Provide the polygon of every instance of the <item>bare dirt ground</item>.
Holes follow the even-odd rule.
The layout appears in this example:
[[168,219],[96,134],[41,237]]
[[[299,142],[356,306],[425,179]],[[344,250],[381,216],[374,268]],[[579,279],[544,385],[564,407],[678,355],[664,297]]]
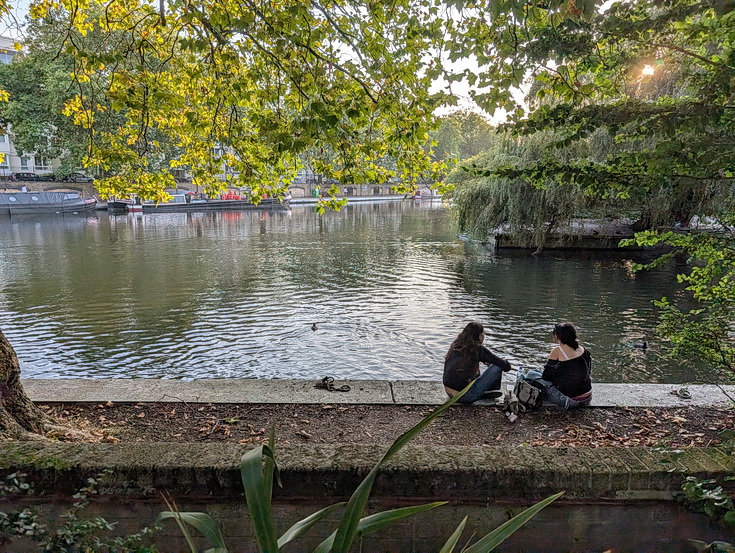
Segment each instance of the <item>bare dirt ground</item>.
[[[88,431],[97,440],[107,442],[224,442],[254,444],[266,442],[271,425],[275,427],[279,444],[334,443],[357,444],[388,444],[433,410],[428,406],[332,405],[214,404],[161,403],[117,404],[110,402],[105,404],[40,404],[44,410],[68,425]],[[430,425],[413,443],[441,445],[485,445],[518,444],[558,447],[575,446],[588,447],[623,446],[707,447],[720,444],[719,432],[735,428],[735,410],[707,408],[592,408],[565,412],[550,407],[523,414],[515,423],[507,422],[500,408],[485,406],[454,406]]]

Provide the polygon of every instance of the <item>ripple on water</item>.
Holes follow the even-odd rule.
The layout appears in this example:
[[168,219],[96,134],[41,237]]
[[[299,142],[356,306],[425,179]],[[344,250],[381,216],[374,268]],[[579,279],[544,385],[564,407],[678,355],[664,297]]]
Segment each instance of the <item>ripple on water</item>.
[[[554,323],[569,319],[579,326],[581,340],[593,353],[595,378],[610,381],[712,381],[713,370],[691,363],[666,361],[664,345],[654,339],[655,312],[650,299],[679,294],[672,267],[642,275],[631,275],[629,260],[620,255],[502,252],[497,257],[478,245],[458,241],[448,216],[439,205],[419,209],[411,203],[356,205],[321,219],[308,208],[296,208],[289,214],[263,214],[257,212],[100,217],[89,225],[86,219],[61,223],[52,219],[0,228],[0,265],[0,326],[16,348],[26,377],[134,377],[194,379],[206,377],[317,378],[330,374],[338,378],[438,379],[448,344],[469,320],[481,320],[487,327],[487,346],[516,365],[541,366],[551,348],[550,331]],[[645,339],[652,345],[646,352],[633,348],[631,343]]]

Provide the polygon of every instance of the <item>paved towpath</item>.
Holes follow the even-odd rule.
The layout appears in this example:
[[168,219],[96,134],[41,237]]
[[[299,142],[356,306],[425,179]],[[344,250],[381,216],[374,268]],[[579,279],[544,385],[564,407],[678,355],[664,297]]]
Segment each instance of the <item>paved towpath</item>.
[[[215,379],[190,381],[155,379],[26,379],[21,383],[32,400],[42,402],[165,402],[209,403],[324,404],[431,405],[443,403],[447,397],[440,382],[430,381],[342,380],[334,381],[337,387],[348,384],[350,392],[330,392],[315,387],[316,381],[300,380]],[[735,386],[663,384],[624,384],[594,383],[592,407],[672,407],[697,406],[729,407],[733,404],[729,397],[735,398]],[[681,398],[678,393],[683,387],[691,393],[691,399]],[[477,403],[493,404],[494,402],[482,401]],[[512,384],[504,383],[504,389]]]

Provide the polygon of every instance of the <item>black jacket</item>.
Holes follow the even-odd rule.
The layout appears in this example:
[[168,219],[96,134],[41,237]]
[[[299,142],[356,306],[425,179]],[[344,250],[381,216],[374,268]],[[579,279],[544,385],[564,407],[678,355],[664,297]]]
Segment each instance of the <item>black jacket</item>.
[[443,384],[448,387],[454,390],[459,391],[465,388],[469,383],[480,375],[479,362],[498,365],[505,371],[510,370],[510,363],[494,354],[484,346],[477,344],[479,361],[462,371],[462,356],[460,351],[453,350],[447,359],[445,360],[443,378]]
[[582,395],[590,391],[592,387],[590,378],[591,362],[591,355],[585,347],[585,351],[581,356],[568,360],[553,360],[549,359],[544,367],[542,378],[552,382],[562,393],[571,398]]

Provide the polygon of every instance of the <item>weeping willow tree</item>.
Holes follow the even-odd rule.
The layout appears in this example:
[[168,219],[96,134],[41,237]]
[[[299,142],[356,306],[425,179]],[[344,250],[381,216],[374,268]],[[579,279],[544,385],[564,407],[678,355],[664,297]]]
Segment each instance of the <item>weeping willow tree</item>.
[[[448,183],[454,186],[452,193],[454,211],[459,228],[477,238],[486,238],[489,234],[500,231],[511,236],[517,244],[528,247],[536,247],[538,252],[547,245],[560,243],[582,229],[575,225],[577,219],[594,211],[617,207],[620,202],[610,199],[605,200],[589,195],[579,186],[561,184],[550,178],[541,186],[522,177],[510,178],[495,176],[491,174],[494,169],[511,165],[524,166],[535,162],[543,149],[554,137],[549,133],[540,133],[533,136],[518,138],[499,131],[491,148],[454,170],[447,178]],[[559,155],[568,158],[579,155],[581,147],[560,149]]]
[[[631,229],[639,231],[689,225],[695,215],[716,213],[724,206],[732,204],[735,191],[729,179],[702,179],[683,174],[662,179],[658,173],[630,175],[625,178],[594,169],[580,179],[580,168],[602,168],[609,159],[638,158],[650,151],[667,151],[673,156],[677,147],[684,156],[688,150],[681,140],[674,142],[627,122],[613,123],[584,131],[570,139],[568,129],[559,130],[565,123],[564,116],[575,116],[574,110],[556,98],[545,94],[545,79],[531,81],[526,101],[533,114],[527,121],[502,125],[488,150],[463,164],[449,175],[447,183],[457,188],[453,193],[456,216],[461,230],[482,238],[499,229],[521,246],[542,248],[549,243],[560,243],[583,230],[574,220],[592,215],[599,216],[609,213],[624,214],[635,219]],[[682,69],[678,67],[659,71],[643,82],[628,83],[627,93],[641,106],[664,95],[683,95],[686,91],[676,86]],[[539,113],[554,113],[559,126],[533,123]],[[624,116],[609,105],[608,117],[613,121]],[[601,109],[582,100],[578,111]]]

